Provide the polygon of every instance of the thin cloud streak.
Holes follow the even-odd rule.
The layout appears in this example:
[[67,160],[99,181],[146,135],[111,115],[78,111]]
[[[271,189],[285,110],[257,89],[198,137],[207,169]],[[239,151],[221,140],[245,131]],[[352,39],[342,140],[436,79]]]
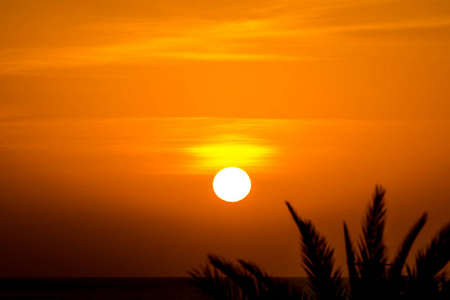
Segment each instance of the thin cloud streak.
[[[278,31],[271,28],[270,22],[258,20],[247,20],[242,22],[229,22],[214,24],[209,23],[190,27],[186,29],[174,28],[164,32],[158,33],[153,37],[142,38],[148,33],[152,36],[153,23],[145,26],[141,23],[136,24],[134,29],[132,24],[124,24],[127,29],[123,33],[133,32],[136,37],[130,40],[126,38],[123,40],[124,36],[118,37],[119,43],[83,47],[41,48],[35,48],[31,51],[20,54],[16,57],[7,56],[4,60],[0,62],[2,74],[14,73],[29,70],[45,68],[63,68],[90,65],[122,63],[155,63],[159,61],[182,60],[214,60],[218,61],[225,60],[244,61],[261,60],[294,60],[303,59],[303,57],[285,55],[277,53],[261,53],[252,49],[246,49],[246,45],[241,42],[248,38],[278,36],[283,35],[283,31]],[[123,29],[121,23],[114,26]],[[158,25],[164,27],[165,23]]]
[[[449,121],[387,121],[365,120],[302,120],[256,119],[192,118],[136,118],[128,119],[48,120],[44,121],[30,120],[1,121],[0,126],[0,152],[2,157],[21,162],[22,156],[38,162],[45,158],[53,158],[77,169],[77,160],[87,160],[95,170],[98,163],[98,169],[104,168],[103,164],[116,164],[117,171],[131,169],[135,172],[145,174],[210,174],[230,165],[245,167],[254,172],[272,172],[279,167],[297,173],[299,165],[310,161],[325,162],[331,159],[343,160],[351,158],[363,149],[367,157],[383,155],[384,152],[397,156],[402,161],[415,155],[423,159],[441,159],[443,164],[449,164],[445,155],[449,150],[450,141],[444,136],[450,126]],[[417,138],[422,140],[421,147],[410,148],[416,144]],[[380,135],[384,136],[381,142],[376,142]]]
[[[366,41],[365,33],[379,32],[381,37],[387,32],[407,30],[418,31],[425,29],[438,31],[450,25],[450,14],[433,11],[423,15],[419,10],[408,13],[402,18],[382,17],[383,7],[391,2],[387,1],[340,1],[307,2],[301,6],[295,2],[287,1],[276,5],[270,1],[247,15],[231,14],[225,19],[208,19],[206,12],[198,8],[198,13],[167,19],[127,19],[120,18],[116,21],[98,22],[87,21],[72,29],[77,37],[77,44],[62,42],[59,47],[57,38],[52,45],[41,47],[34,45],[17,47],[5,45],[0,50],[3,55],[0,64],[2,74],[20,73],[38,69],[67,68],[83,66],[123,63],[151,64],[175,60],[188,61],[204,60],[219,61],[286,61],[323,58],[329,59],[330,55],[323,52],[330,47],[336,59],[343,50],[333,41],[337,34],[342,42],[351,42],[364,48]],[[366,19],[355,12],[365,12],[364,8],[371,11],[371,17]],[[394,3],[396,11],[404,8],[407,2]],[[93,35],[104,37],[99,42]],[[361,36],[354,36],[354,32],[360,32]],[[32,32],[37,29],[29,28]]]
[[[279,154],[278,147],[274,146],[275,141],[263,138],[261,133],[270,129],[274,123],[289,124],[293,122],[281,120],[245,120],[210,118],[145,118],[137,119],[62,120],[47,120],[43,121],[29,120],[5,120],[0,123],[0,152],[13,155],[21,153],[31,157],[52,156],[67,156],[70,151],[70,157],[61,158],[71,164],[79,157],[104,156],[106,160],[119,157],[121,162],[141,160],[142,172],[159,173],[183,173],[192,174],[207,173],[231,165],[250,167],[261,167],[273,164],[272,158]],[[150,161],[154,165],[147,165]]]

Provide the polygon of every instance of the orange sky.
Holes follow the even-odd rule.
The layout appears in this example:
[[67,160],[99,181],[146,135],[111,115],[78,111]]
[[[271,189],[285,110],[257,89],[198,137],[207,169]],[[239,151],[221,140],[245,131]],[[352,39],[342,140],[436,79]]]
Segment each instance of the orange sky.
[[[450,85],[450,2],[442,0],[408,1],[404,0],[206,1],[105,1],[6,1],[0,3],[0,194],[0,276],[184,276],[190,268],[204,262],[208,251],[230,258],[252,259],[273,275],[302,277],[298,233],[283,202],[288,199],[303,218],[310,218],[335,247],[338,264],[345,268],[342,221],[346,219],[355,240],[364,210],[377,183],[387,187],[388,218],[386,237],[389,250],[394,251],[411,224],[426,210],[430,219],[415,246],[423,246],[448,219],[450,208]],[[249,197],[234,205],[217,199],[212,190],[212,180],[216,172],[231,165],[244,168],[254,183]]]

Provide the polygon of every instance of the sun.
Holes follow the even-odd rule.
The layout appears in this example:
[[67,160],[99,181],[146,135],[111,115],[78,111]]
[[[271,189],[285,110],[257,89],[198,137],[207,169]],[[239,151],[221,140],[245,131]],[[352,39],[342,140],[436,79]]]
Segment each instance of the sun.
[[251,182],[249,177],[246,172],[241,169],[234,167],[229,167],[224,169],[223,169],[217,173],[213,181],[213,187],[214,191],[219,198],[225,201],[230,202],[236,202],[241,200],[247,196],[250,191],[251,187]]

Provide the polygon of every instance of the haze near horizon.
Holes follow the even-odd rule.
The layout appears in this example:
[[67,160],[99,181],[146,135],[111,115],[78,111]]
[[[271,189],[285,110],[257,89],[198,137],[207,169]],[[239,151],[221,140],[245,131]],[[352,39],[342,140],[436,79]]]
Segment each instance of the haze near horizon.
[[[355,238],[375,184],[384,185],[388,210],[386,236],[390,253],[396,250],[407,229],[426,210],[430,217],[412,252],[429,242],[431,236],[448,220],[450,165],[450,54],[450,3],[442,0],[431,1],[381,0],[359,1],[189,1],[108,1],[73,1],[69,3],[47,0],[39,1],[3,1],[0,5],[0,156],[0,238],[0,277],[66,277],[186,276],[186,271],[204,262],[207,252],[255,261],[275,276],[304,276],[300,263],[298,233],[283,202],[288,200],[303,217],[310,219],[335,247],[338,265],[345,266],[345,248],[342,227],[344,219]],[[227,203],[217,198],[211,186],[215,174],[221,169],[234,166],[244,169],[253,181],[250,194],[239,203]]]

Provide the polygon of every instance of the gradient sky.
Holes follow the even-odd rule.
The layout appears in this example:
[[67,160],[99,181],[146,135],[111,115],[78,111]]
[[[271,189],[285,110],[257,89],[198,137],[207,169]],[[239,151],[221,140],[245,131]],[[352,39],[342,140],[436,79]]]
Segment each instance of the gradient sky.
[[[0,277],[48,276],[184,276],[189,269],[205,262],[205,254],[212,252],[230,258],[251,259],[276,276],[301,276],[299,235],[283,201],[289,200],[301,217],[311,219],[334,246],[338,264],[345,268],[342,221],[346,220],[355,241],[360,231],[360,223],[376,183],[385,186],[388,209],[386,235],[389,253],[393,253],[413,222],[426,210],[430,219],[417,241],[413,254],[449,219],[450,203],[450,2],[446,0],[322,0],[286,1],[259,0],[223,1],[109,1],[3,0],[0,4],[0,174]],[[253,185],[249,196],[239,203],[226,203],[215,196],[211,186],[215,173],[228,166],[242,167],[250,175]]]

